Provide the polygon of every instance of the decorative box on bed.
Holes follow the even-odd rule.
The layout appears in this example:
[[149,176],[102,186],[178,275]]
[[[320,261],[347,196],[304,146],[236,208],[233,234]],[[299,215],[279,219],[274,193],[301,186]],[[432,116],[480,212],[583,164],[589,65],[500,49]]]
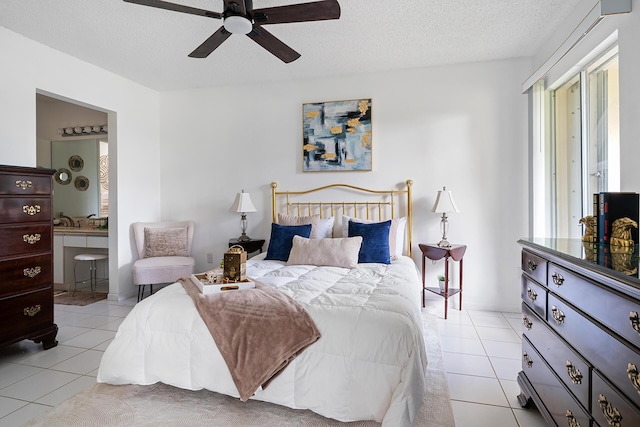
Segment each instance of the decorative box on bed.
[[[414,262],[401,254],[388,263],[357,263],[354,268],[307,264],[265,259],[268,254],[264,253],[247,260],[247,277],[259,284],[274,288],[291,297],[305,309],[320,333],[320,338],[298,355],[267,387],[259,388],[251,398],[299,409],[308,409],[324,416],[342,421],[375,420],[386,426],[411,426],[425,396],[426,355],[420,309],[420,282]],[[97,381],[115,384],[150,384],[160,382],[191,390],[205,389],[237,397],[239,393],[217,346],[197,312],[191,299],[180,284],[172,284],[137,305],[123,322],[103,357]],[[344,215],[371,221],[380,221],[403,214],[406,232],[403,236],[405,254],[409,253],[411,238],[411,193],[409,180],[406,187],[381,192],[345,185],[328,186],[301,192],[279,192],[272,183],[273,219],[278,220],[277,214],[309,216],[309,209],[323,210],[322,219]],[[294,197],[323,194],[329,191],[334,201],[321,197],[313,201],[294,202]],[[333,228],[334,239],[326,239],[325,244],[333,245],[341,235],[339,222]],[[378,202],[363,200],[363,196],[378,196]],[[343,192],[341,200],[351,200],[336,202],[335,193]],[[345,212],[350,205],[356,208]]]

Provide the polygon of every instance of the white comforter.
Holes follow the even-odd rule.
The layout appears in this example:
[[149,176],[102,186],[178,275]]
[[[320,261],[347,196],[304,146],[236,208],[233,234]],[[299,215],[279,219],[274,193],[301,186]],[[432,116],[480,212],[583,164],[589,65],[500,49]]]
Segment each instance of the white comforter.
[[[426,389],[425,372],[427,363],[420,312],[420,286],[415,264],[405,256],[389,265],[375,264],[360,264],[356,269],[302,265],[286,266],[284,262],[263,260],[264,255],[250,259],[247,266],[248,277],[279,289],[296,299],[310,314],[322,336],[299,356],[265,389],[258,390],[252,398],[299,409],[309,409],[321,415],[342,421],[375,420],[386,426],[411,426],[416,413],[423,401]],[[98,381],[114,384],[152,384],[158,381],[185,389],[198,390],[203,388],[235,397],[239,396],[230,374],[212,338],[189,296],[180,283],[175,283],[137,304],[121,325],[114,339],[105,352],[97,377]]]

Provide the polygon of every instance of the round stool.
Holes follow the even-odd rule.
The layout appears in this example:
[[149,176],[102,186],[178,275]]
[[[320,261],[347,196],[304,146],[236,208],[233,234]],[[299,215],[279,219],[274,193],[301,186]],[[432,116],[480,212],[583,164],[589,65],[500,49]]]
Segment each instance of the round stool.
[[[77,290],[77,284],[82,283],[89,282],[90,284],[91,291],[96,291],[96,285],[98,281],[97,276],[97,260],[104,260],[108,258],[107,254],[90,254],[79,254],[74,257],[74,259],[76,262],[74,266],[74,291]],[[89,262],[90,274],[90,278],[87,280],[78,281],[76,277],[76,268],[79,262],[85,262],[87,261]],[[100,279],[101,281],[107,279]]]

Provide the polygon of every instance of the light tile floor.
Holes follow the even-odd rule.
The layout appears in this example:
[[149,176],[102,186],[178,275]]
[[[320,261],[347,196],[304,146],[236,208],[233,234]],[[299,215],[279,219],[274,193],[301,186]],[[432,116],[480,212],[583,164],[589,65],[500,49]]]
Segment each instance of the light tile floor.
[[511,313],[465,310],[461,311],[457,309],[457,295],[449,300],[448,318],[444,320],[444,301],[440,296],[427,296],[425,310],[435,315],[437,319],[446,371],[456,426],[461,427],[543,427],[547,425],[537,409],[524,409],[518,404],[517,396],[520,392],[516,379],[521,367],[521,313]]
[[[450,307],[447,321],[443,317],[443,300],[436,296],[427,300],[427,310],[437,317],[454,416],[458,427],[541,427],[546,425],[537,410],[521,409],[516,398],[519,392],[516,377],[520,369],[520,314],[479,311],[460,311]],[[55,305],[55,321],[59,328],[57,347],[44,351],[41,346],[27,340],[0,349],[0,427],[17,427],[94,384],[101,356],[115,334],[119,325],[137,301],[133,298],[122,302],[102,301],[84,307]]]

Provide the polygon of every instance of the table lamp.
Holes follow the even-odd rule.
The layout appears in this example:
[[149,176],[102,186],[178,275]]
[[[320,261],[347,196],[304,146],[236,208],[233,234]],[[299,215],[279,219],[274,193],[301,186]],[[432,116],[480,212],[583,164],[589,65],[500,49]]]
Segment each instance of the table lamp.
[[234,204],[232,206],[232,211],[239,213],[241,213],[241,219],[242,233],[238,240],[241,241],[247,241],[251,240],[249,236],[247,236],[246,231],[247,227],[247,223],[246,212],[256,212],[257,210],[253,204],[249,193],[245,193],[243,189],[242,192],[237,194]]
[[439,247],[448,248],[452,245],[447,241],[448,221],[447,213],[455,212],[459,212],[453,199],[451,191],[447,190],[444,186],[443,189],[439,190],[433,207],[431,212],[442,213],[441,223],[440,224],[442,235],[442,240],[438,244]]

